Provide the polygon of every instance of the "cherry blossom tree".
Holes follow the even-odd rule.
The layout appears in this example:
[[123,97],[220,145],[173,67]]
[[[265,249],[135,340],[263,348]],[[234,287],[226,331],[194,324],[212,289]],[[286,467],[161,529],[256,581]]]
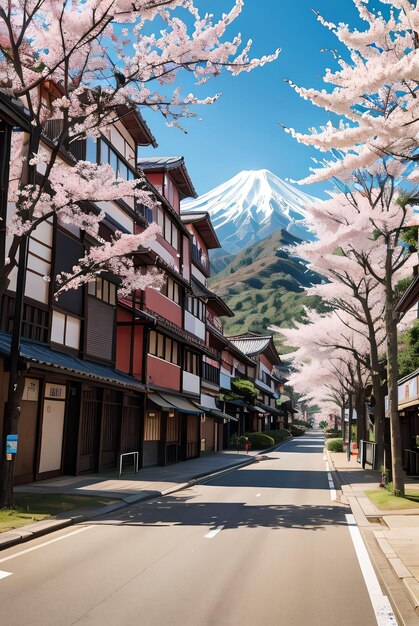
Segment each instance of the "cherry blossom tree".
[[[52,0],[9,0],[0,7],[0,87],[24,102],[30,114],[33,132],[14,144],[13,178],[20,182],[10,198],[16,205],[15,215],[8,225],[8,232],[12,239],[4,268],[0,273],[0,294],[7,288],[10,275],[17,263],[17,253],[21,242],[43,221],[55,214],[64,221],[76,222],[96,234],[103,215],[83,211],[83,202],[135,197],[142,203],[152,207],[153,199],[141,189],[142,179],[131,181],[116,180],[109,166],[79,163],[60,180],[62,164],[59,158],[62,151],[78,140],[88,137],[96,137],[132,109],[148,108],[161,113],[170,125],[180,125],[181,118],[192,117],[192,105],[214,103],[220,94],[199,99],[192,93],[183,96],[176,83],[178,71],[190,71],[199,86],[226,69],[233,75],[251,70],[276,58],[279,52],[260,59],[249,59],[250,41],[242,47],[240,35],[225,40],[226,32],[242,10],[244,0],[236,0],[230,12],[215,20],[212,15],[201,16],[192,0],[77,0],[71,2]],[[105,254],[118,253],[118,263],[121,270],[126,257],[132,254],[133,241],[118,235],[118,246],[102,246],[102,264],[98,266],[97,259],[85,259],[76,272],[81,283],[84,268],[89,280],[89,270],[105,269]],[[61,120],[51,149],[42,148],[41,133],[49,120]],[[124,269],[124,289],[135,275],[136,284],[147,284],[147,278],[136,275],[129,261]],[[40,167],[43,162],[43,180],[35,184],[36,174]],[[42,96],[47,92],[54,95],[48,99]],[[143,244],[139,235],[138,246]]]
[[[362,291],[358,295],[354,289],[352,294],[362,303],[368,291],[375,296],[377,307],[381,298],[384,305],[384,326],[386,341],[388,397],[391,432],[392,470],[395,493],[401,496],[404,492],[404,483],[401,454],[397,395],[398,383],[397,356],[397,318],[394,314],[396,284],[411,273],[414,258],[411,254],[411,250],[401,243],[401,235],[404,228],[417,224],[418,218],[410,205],[405,193],[395,182],[402,174],[397,163],[381,161],[368,171],[357,172],[346,186],[343,192],[331,194],[331,198],[310,210],[317,226],[318,241],[297,246],[296,253],[311,263],[316,271],[329,275],[353,289],[353,284],[362,286]],[[366,315],[375,309],[370,305],[362,309]],[[372,371],[376,372],[374,364]]]
[[[417,0],[379,0],[383,6],[383,12],[368,9],[368,0],[353,0],[365,28],[359,30],[346,23],[333,24],[317,14],[319,21],[337,37],[340,52],[333,51],[335,69],[327,69],[323,77],[324,89],[305,88],[288,81],[299,95],[316,106],[337,115],[337,122],[330,121],[320,129],[307,133],[287,129],[300,142],[308,146],[313,146],[327,156],[312,169],[312,173],[301,182],[307,183],[326,180],[332,177],[340,177],[353,170],[372,165],[377,158],[390,154],[400,159],[415,162],[419,159],[417,148],[419,139],[419,106],[417,97],[419,80],[419,5]],[[418,170],[412,170],[411,177],[416,183],[419,179]]]
[[[312,387],[313,383],[321,389],[314,389],[315,394],[321,393],[320,403],[324,404],[325,394],[329,399],[332,391],[335,401],[343,409],[345,405],[345,398],[348,399],[350,411],[353,404],[356,411],[358,426],[358,440],[365,437],[365,388],[366,378],[370,376],[369,342],[368,333],[362,321],[354,319],[352,314],[336,309],[327,314],[321,314],[312,310],[307,311],[304,323],[294,322],[294,327],[289,329],[271,328],[281,333],[287,346],[299,347],[291,356],[295,367],[303,367],[303,375],[297,383]],[[311,364],[316,363],[315,377],[307,378],[306,363]],[[339,379],[336,389],[336,373]]]
[[[193,116],[194,105],[215,103],[219,93],[199,98],[193,93],[182,94],[178,81],[178,73],[188,73],[198,89],[225,70],[234,76],[261,66],[277,58],[279,50],[260,59],[249,58],[251,41],[242,44],[240,34],[228,38],[228,31],[243,8],[243,0],[231,0],[231,9],[217,18],[210,14],[201,15],[193,0],[5,0],[0,3],[0,89],[4,95],[19,99],[26,108],[31,130],[13,138],[9,203],[15,208],[3,229],[7,231],[7,251],[0,269],[0,297],[9,286],[13,271],[18,267],[19,285],[24,284],[26,253],[29,238],[43,222],[52,218],[77,225],[96,241],[70,273],[59,275],[57,291],[78,287],[103,271],[109,271],[120,277],[120,294],[127,294],[150,285],[159,286],[163,278],[154,271],[144,274],[134,259],[139,249],[147,247],[157,231],[152,226],[140,234],[117,233],[109,240],[100,239],[99,228],[105,213],[84,208],[96,202],[129,199],[153,208],[157,200],[149,193],[141,174],[133,180],[117,179],[111,167],[71,159],[71,148],[78,142],[108,134],[112,126],[132,112],[139,117],[143,108],[162,114],[168,125],[181,127],[182,120]],[[23,378],[18,371],[18,349],[12,350],[9,395],[4,420],[4,435],[17,432]],[[12,506],[13,462],[4,467],[4,453],[0,460],[0,506]],[[15,319],[21,317],[16,296]]]

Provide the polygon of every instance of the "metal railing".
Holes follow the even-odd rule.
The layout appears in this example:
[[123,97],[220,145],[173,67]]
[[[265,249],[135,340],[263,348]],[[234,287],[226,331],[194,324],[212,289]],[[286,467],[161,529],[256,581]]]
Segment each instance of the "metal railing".
[[360,459],[361,465],[364,470],[367,465],[374,469],[375,467],[375,463],[376,451],[377,443],[368,441],[362,440],[360,442]]
[[203,379],[216,385],[220,385],[220,370],[217,368],[207,363],[203,362],[202,365],[202,377]]

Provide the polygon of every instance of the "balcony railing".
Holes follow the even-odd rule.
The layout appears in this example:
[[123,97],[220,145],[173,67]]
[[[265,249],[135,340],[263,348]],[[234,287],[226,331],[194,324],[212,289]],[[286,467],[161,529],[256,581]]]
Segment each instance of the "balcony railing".
[[193,244],[192,247],[192,259],[199,264],[206,273],[209,273],[210,267],[210,265],[209,260],[207,255],[203,253],[203,251],[199,249],[197,245]]
[[[50,119],[45,122],[42,130],[42,134],[53,142],[56,142],[62,133],[64,121],[60,118],[56,119]],[[67,153],[77,161],[85,159],[85,139],[70,140],[65,142],[65,149]]]
[[203,362],[202,365],[202,378],[208,382],[219,386],[220,382],[220,370],[217,368],[207,363]]

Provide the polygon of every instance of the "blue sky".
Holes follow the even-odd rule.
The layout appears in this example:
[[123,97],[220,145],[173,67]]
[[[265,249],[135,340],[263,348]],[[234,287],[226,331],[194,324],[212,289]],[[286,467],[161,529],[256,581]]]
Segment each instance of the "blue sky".
[[[298,143],[282,130],[280,122],[303,131],[310,127],[318,126],[328,120],[327,113],[319,110],[300,98],[283,80],[287,78],[307,87],[319,87],[324,69],[334,64],[330,53],[322,53],[321,48],[337,49],[336,37],[318,22],[311,9],[317,9],[326,19],[336,22],[342,21],[360,25],[352,0],[246,0],[242,14],[230,28],[230,37],[240,31],[244,41],[253,38],[253,55],[260,56],[282,46],[282,51],[277,61],[237,77],[226,73],[201,88],[195,88],[195,94],[204,96],[220,91],[223,95],[214,105],[198,107],[196,111],[201,119],[186,120],[187,136],[175,128],[168,128],[156,113],[145,112],[145,116],[159,144],[157,150],[143,148],[142,155],[183,155],[198,194],[202,194],[243,170],[268,169],[282,178],[298,179],[307,175],[314,152]],[[201,0],[198,5],[210,12],[227,11],[234,0]],[[323,196],[328,185],[313,185],[303,189],[308,193]]]

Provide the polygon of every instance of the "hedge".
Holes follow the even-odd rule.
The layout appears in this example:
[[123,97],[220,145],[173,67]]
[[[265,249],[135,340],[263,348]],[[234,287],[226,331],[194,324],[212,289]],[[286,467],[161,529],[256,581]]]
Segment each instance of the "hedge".
[[255,432],[253,433],[246,433],[246,438],[247,436],[251,449],[265,449],[274,446],[275,442],[274,438],[263,432]]
[[306,429],[305,430],[304,426],[291,424],[289,426],[288,424],[288,429],[292,436],[296,437],[300,436],[304,434]]
[[272,437],[275,443],[279,443],[286,440],[287,439],[291,438],[291,434],[289,430],[283,429],[279,429],[281,430],[270,430],[264,431],[264,434],[266,434],[271,437]]
[[342,438],[338,438],[330,441],[327,444],[327,448],[329,451],[336,452],[343,452],[343,440]]

